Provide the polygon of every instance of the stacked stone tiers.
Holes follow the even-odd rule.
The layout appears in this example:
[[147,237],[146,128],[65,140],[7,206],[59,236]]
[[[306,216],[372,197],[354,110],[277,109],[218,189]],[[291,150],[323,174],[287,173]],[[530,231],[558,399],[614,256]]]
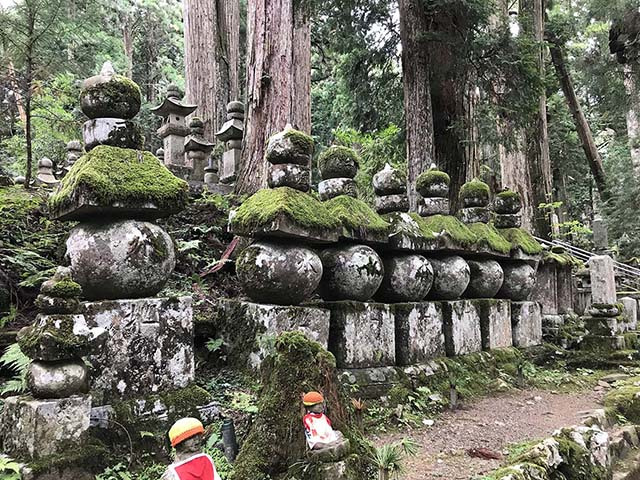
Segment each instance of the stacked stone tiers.
[[428,171],[421,174],[416,181],[416,190],[421,197],[421,201],[418,207],[418,212],[420,216],[425,217],[435,215],[449,215],[450,211],[449,194],[449,190],[450,178],[446,173],[431,167]]

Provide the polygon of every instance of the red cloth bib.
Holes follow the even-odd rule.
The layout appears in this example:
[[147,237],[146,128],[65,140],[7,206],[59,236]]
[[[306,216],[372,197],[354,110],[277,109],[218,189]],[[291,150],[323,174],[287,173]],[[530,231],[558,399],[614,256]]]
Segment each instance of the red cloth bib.
[[221,480],[217,473],[212,459],[207,454],[198,454],[173,466],[175,472],[180,480]]

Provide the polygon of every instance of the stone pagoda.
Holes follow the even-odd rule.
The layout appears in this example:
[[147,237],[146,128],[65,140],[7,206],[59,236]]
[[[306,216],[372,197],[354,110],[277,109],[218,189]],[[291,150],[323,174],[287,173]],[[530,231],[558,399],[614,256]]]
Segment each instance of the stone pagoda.
[[231,185],[235,182],[240,167],[242,143],[244,128],[244,103],[237,101],[232,101],[227,106],[227,120],[216,134],[218,140],[225,143],[226,150],[223,153],[220,166],[218,169],[219,175],[219,180],[222,184]]
[[184,145],[185,165],[191,169],[191,174],[190,179],[202,182],[204,179],[204,170],[211,153],[214,148],[215,144],[207,141],[204,137],[204,123],[200,118],[193,116],[189,123],[190,135],[185,138]]

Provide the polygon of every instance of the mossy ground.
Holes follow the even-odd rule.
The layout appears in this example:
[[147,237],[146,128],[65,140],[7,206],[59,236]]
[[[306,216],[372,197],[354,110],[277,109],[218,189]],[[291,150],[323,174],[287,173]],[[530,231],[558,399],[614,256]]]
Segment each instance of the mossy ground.
[[284,216],[293,223],[304,228],[324,230],[335,230],[341,227],[340,221],[331,215],[325,206],[313,196],[288,187],[281,187],[274,189],[262,189],[247,199],[238,209],[231,222],[233,230],[246,234],[266,228],[280,216]]
[[367,204],[363,201],[346,195],[342,195],[328,200],[324,204],[329,213],[333,218],[337,218],[342,223],[343,227],[356,231],[366,231],[378,233],[384,233],[388,232],[390,225]]
[[61,182],[60,187],[50,198],[49,205],[52,210],[63,210],[71,206],[78,195],[85,194],[100,205],[111,205],[116,202],[124,204],[152,202],[160,209],[175,212],[184,207],[188,198],[188,186],[184,181],[176,177],[154,156],[150,152],[127,149],[109,146],[98,146],[80,158]]
[[504,239],[511,243],[512,249],[521,249],[525,254],[532,255],[536,255],[542,253],[542,245],[538,242],[525,230],[521,228],[508,228],[498,230]]

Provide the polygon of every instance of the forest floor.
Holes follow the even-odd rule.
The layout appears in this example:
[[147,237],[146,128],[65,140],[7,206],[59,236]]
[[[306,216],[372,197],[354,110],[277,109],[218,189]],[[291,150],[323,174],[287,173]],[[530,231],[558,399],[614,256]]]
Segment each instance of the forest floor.
[[373,440],[377,444],[390,443],[407,437],[420,445],[417,456],[407,459],[404,464],[405,470],[401,480],[431,480],[436,479],[459,480],[480,479],[482,475],[499,467],[505,460],[478,458],[469,454],[470,449],[487,449],[505,458],[525,442],[543,439],[559,428],[579,424],[587,412],[598,408],[607,388],[600,385],[582,391],[566,393],[551,392],[547,390],[529,389],[479,399],[454,411],[447,411],[437,418],[432,426],[403,432],[376,435]]

